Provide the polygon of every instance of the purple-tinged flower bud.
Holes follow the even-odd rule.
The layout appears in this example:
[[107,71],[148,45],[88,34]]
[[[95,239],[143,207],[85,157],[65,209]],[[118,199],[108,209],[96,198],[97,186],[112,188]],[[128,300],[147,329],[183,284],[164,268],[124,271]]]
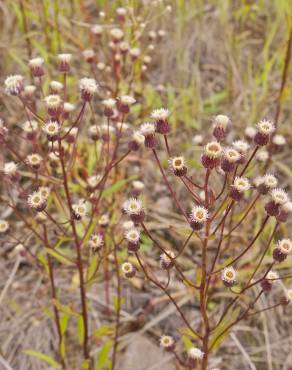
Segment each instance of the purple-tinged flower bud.
[[36,137],[38,129],[38,122],[34,120],[28,120],[23,124],[22,128],[25,133],[27,139],[30,140],[34,140]]
[[24,86],[24,89],[22,95],[25,99],[31,100],[33,97],[36,90],[36,86],[32,85],[28,85]]
[[164,135],[168,134],[170,132],[170,128],[168,120],[169,114],[169,110],[164,108],[159,108],[161,109],[156,109],[151,113],[151,117],[155,120],[156,128],[156,132]]
[[175,339],[174,341],[173,337],[166,335],[162,335],[164,336],[161,336],[159,341],[160,347],[162,347],[165,351],[170,352],[174,351],[175,347]]
[[141,50],[138,48],[133,48],[129,51],[131,58],[132,56],[132,60],[135,61],[138,59],[141,54]]
[[170,158],[168,162],[169,162],[170,169],[171,169],[175,176],[181,177],[186,175],[187,173],[187,168],[184,157],[183,156],[180,156],[176,157]]
[[126,231],[124,235],[128,243],[128,251],[131,252],[135,252],[139,250],[140,244],[140,232],[136,228],[132,228],[132,229]]
[[272,138],[272,146],[273,152],[278,152],[276,153],[282,152],[286,144],[286,140],[284,136],[279,134],[275,134]]
[[292,242],[290,239],[286,238],[285,239],[279,240],[277,244],[277,246],[273,251],[273,258],[276,262],[280,262],[284,261],[287,257],[288,255],[292,253]]
[[190,216],[190,224],[193,229],[194,230],[198,230],[202,229],[208,218],[208,211],[206,208],[199,206],[194,206],[191,211]]
[[259,177],[256,186],[259,193],[265,195],[263,194],[267,194],[269,191],[277,186],[278,182],[277,178],[274,175],[270,174],[266,174],[265,176]]
[[270,201],[265,205],[265,209],[268,215],[271,216],[278,216],[280,212],[282,206],[289,201],[289,197],[283,189],[282,189],[277,188],[272,190],[270,194],[271,196],[271,201]]
[[228,266],[223,269],[221,276],[221,278],[225,286],[230,287],[234,286],[236,282],[238,274],[238,273],[232,266]]
[[241,154],[241,158],[239,162],[241,164],[245,163],[246,156],[250,146],[248,143],[242,140],[238,140],[232,143],[232,144],[235,149]]
[[108,227],[110,220],[108,214],[104,214],[99,218],[98,223],[102,228],[104,228]]
[[69,72],[71,67],[70,62],[71,64],[72,55],[68,53],[63,53],[58,55],[59,65],[59,71],[63,73],[67,73]]
[[279,214],[276,217],[277,221],[282,222],[286,222],[288,218],[290,212],[291,214],[292,210],[292,202],[289,201],[282,206],[281,206]]
[[139,196],[144,189],[145,187],[144,183],[142,181],[136,180],[135,182],[134,180],[132,184],[133,188],[133,194],[135,197]]
[[198,348],[194,347],[193,347],[189,349],[188,352],[187,364],[190,369],[192,369],[196,367],[198,362],[202,360],[205,354],[205,353]]
[[102,234],[92,234],[90,237],[90,238],[87,245],[91,249],[93,253],[95,253],[100,250],[103,246],[104,244],[104,240]]
[[114,43],[118,43],[119,42],[123,39],[124,35],[124,33],[121,29],[117,28],[113,28],[110,32],[110,35]]
[[65,102],[63,106],[63,109],[62,116],[65,120],[66,119],[70,116],[70,113],[75,110],[75,105],[68,102]]
[[79,88],[81,92],[81,96],[84,101],[88,102],[92,99],[94,94],[97,92],[98,88],[98,86],[95,80],[96,79],[88,78],[82,78],[79,82]]
[[160,256],[160,264],[161,268],[167,270],[171,269],[174,265],[174,263],[173,259],[175,258],[175,254],[171,251],[170,250],[166,250],[166,253],[162,253]]
[[48,112],[49,115],[55,118],[59,117],[63,110],[63,102],[60,96],[52,94],[53,95],[49,95],[44,99]]
[[42,77],[44,74],[44,70],[43,66],[44,62],[44,59],[40,57],[36,57],[36,58],[31,59],[28,64],[32,72],[32,75],[35,77]]
[[275,130],[275,124],[268,120],[261,120],[257,125],[257,131],[254,137],[254,141],[257,145],[262,146],[267,145],[269,141],[271,135]]
[[6,78],[4,83],[5,85],[5,91],[10,95],[14,95],[16,96],[20,94],[24,89],[23,80],[24,80],[23,76],[19,75],[11,75]]
[[111,98],[105,100],[104,101],[103,99],[102,104],[104,108],[104,115],[107,117],[112,117],[114,114],[114,109],[116,105],[116,100]]
[[236,150],[232,148],[225,148],[224,150],[224,154],[223,158],[221,162],[221,167],[223,171],[227,173],[231,172],[235,169],[235,165],[238,164],[239,164],[241,158],[241,154]]
[[125,202],[123,206],[123,209],[125,213],[129,216],[132,221],[136,224],[140,223],[144,221],[145,215],[142,203],[142,201],[138,199],[134,198],[131,198]]
[[236,201],[240,201],[243,197],[244,196],[244,192],[250,189],[250,183],[248,179],[243,177],[236,177],[232,186],[231,187],[229,194],[229,195],[232,199]]
[[201,160],[204,167],[208,169],[213,169],[219,165],[220,164],[220,160],[222,153],[222,148],[219,142],[213,141],[214,142],[209,142],[205,147],[204,153],[202,156]]
[[91,28],[91,30],[92,34],[93,34],[98,37],[100,37],[102,35],[103,31],[103,27],[101,25],[97,24],[95,26],[94,24]]
[[58,81],[51,81],[50,84],[50,90],[51,94],[56,95],[56,94],[60,94],[62,91],[64,87],[62,83]]
[[93,125],[91,125],[88,130],[89,137],[94,141],[98,141],[100,138],[100,128],[95,124]]
[[83,51],[82,54],[84,58],[87,63],[93,63],[95,59],[95,54],[94,50],[91,49],[87,49]]
[[248,128],[247,126],[244,132],[246,134],[244,135],[248,138],[246,139],[253,140],[255,136],[257,131],[254,127],[250,126],[248,126]]
[[219,141],[221,141],[225,139],[227,131],[227,129],[230,124],[230,120],[228,116],[224,115],[217,115],[214,120],[213,125],[213,136]]
[[272,287],[273,284],[278,281],[279,276],[278,273],[277,273],[273,271],[269,271],[266,277],[262,280],[260,284],[261,284],[261,289],[262,287],[263,291],[267,292],[271,291]]
[[64,130],[65,138],[66,142],[70,144],[75,142],[76,138],[78,134],[78,127],[65,127]]
[[122,7],[120,7],[116,9],[117,20],[122,23],[125,22],[126,17],[127,13],[127,9]]
[[139,131],[135,131],[132,136],[132,140],[130,142],[129,140],[128,146],[129,150],[136,151],[145,143],[145,138]]
[[130,262],[126,262],[122,264],[121,269],[124,276],[124,277],[129,278],[133,278],[135,276],[136,272],[136,268]]
[[12,181],[16,182],[20,180],[20,173],[19,173],[17,168],[18,166],[16,162],[11,161],[4,164],[4,168],[3,169],[4,174]]
[[119,111],[124,114],[128,113],[130,109],[130,105],[131,106],[136,103],[136,99],[130,96],[126,95],[123,95],[119,97],[117,101],[117,106]]
[[145,147],[151,148],[151,149],[155,148],[157,144],[157,140],[155,134],[155,125],[152,123],[144,123],[143,125],[142,123],[140,130],[141,134],[145,137]]

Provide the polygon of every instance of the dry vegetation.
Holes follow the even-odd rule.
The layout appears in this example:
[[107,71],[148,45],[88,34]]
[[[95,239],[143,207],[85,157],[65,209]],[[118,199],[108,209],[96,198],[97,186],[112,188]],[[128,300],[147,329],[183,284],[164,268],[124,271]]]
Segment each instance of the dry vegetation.
[[[279,222],[279,214],[266,220],[265,206],[270,199],[262,194],[256,202],[259,185],[254,183],[255,178],[268,172],[276,175],[279,187],[291,194],[291,113],[292,107],[291,80],[292,7],[290,1],[200,0],[138,1],[76,0],[0,0],[0,45],[1,65],[0,116],[8,130],[7,137],[0,125],[0,218],[9,221],[9,232],[0,234],[0,369],[27,370],[63,369],[70,370],[89,369],[93,370],[226,369],[292,370],[291,304],[285,305],[284,298],[291,287],[291,257],[273,265],[273,251],[278,240],[290,237],[291,216],[286,222]],[[218,167],[210,171],[202,166],[201,158],[205,145],[212,140],[212,122],[219,113],[231,118],[224,147],[239,139],[245,139],[251,146],[244,164],[235,166],[227,177]],[[58,93],[62,99],[76,105],[69,118],[61,118],[65,127],[78,127],[78,133],[64,131],[53,140],[40,129],[50,117],[61,119],[58,114],[48,114],[43,98],[52,92],[51,80],[59,80],[64,86]],[[128,151],[133,132],[139,130],[143,122],[153,121],[150,112],[159,107],[168,108],[170,129],[167,139],[158,133],[159,147]],[[145,205],[145,223],[138,221],[141,233],[140,250],[129,254],[123,231],[128,217],[121,210],[126,199],[138,195]],[[276,131],[269,136],[282,135],[285,145],[270,144],[257,150],[252,161],[248,161],[254,150],[252,127],[264,117],[275,123]],[[32,83],[38,87],[32,100],[7,95],[4,83],[7,75],[25,75],[25,85]],[[190,229],[188,215],[195,202],[207,208],[211,221],[199,231]],[[248,176],[252,187],[235,207],[228,196],[236,175]],[[48,186],[51,192],[43,212],[35,212],[27,203],[27,197],[41,186]],[[238,285],[226,287],[220,277],[221,271],[249,246],[246,254],[233,265],[239,272]],[[169,169],[168,158],[181,155],[186,159],[189,178],[176,176]],[[95,78],[99,86],[89,100],[77,86],[83,77]],[[190,363],[187,353],[192,346],[208,352],[208,362]],[[43,57],[45,74],[41,79],[35,77],[27,62],[36,57]],[[262,292],[266,274],[271,268],[286,279],[277,279],[269,293]],[[72,53],[70,74],[60,73],[59,53]],[[172,269],[161,266],[161,249],[179,256]],[[122,52],[120,43],[110,31],[121,27],[132,52]],[[166,333],[176,340],[176,352],[163,350],[158,341]],[[26,120],[39,122],[36,136],[29,138],[23,128]],[[27,161],[27,156],[35,151],[45,159],[39,170]],[[84,199],[91,204],[87,216],[80,215],[72,205]],[[137,271],[134,277],[126,279],[120,266],[128,260]],[[3,167],[12,160],[18,163],[17,176],[8,176]],[[247,297],[241,293],[252,280],[255,269],[259,284],[252,286]],[[120,105],[122,94],[134,97],[136,103]],[[91,241],[93,232],[100,235],[102,242],[97,249]],[[203,314],[207,312],[214,329],[210,334]],[[234,297],[240,297],[229,312],[224,311]],[[219,244],[221,248],[215,268],[212,264]],[[244,319],[228,331],[228,325],[239,318]],[[55,164],[49,158],[49,153],[60,155]],[[97,130],[99,138],[95,141],[89,127]],[[125,18],[116,11],[120,6],[126,9]],[[143,136],[151,142],[144,127]],[[244,215],[243,223],[233,230]],[[116,102],[103,101],[113,97]],[[142,52],[135,57],[137,47]]]

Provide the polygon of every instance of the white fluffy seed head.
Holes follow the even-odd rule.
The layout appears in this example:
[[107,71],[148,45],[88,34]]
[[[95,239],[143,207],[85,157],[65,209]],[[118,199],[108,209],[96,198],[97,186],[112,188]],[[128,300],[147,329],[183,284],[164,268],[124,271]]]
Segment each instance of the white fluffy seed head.
[[268,135],[272,134],[275,130],[275,126],[274,123],[269,120],[265,120],[265,119],[258,122],[257,127],[258,132],[259,132],[264,135]]
[[213,121],[214,127],[219,128],[226,129],[229,124],[230,124],[230,120],[228,116],[219,114],[221,115],[217,115],[214,119],[214,123]]
[[121,29],[117,28],[113,28],[110,32],[110,36],[116,41],[117,41],[121,40],[124,36],[124,32]]
[[47,107],[47,108],[54,109],[59,108],[61,106],[62,102],[62,100],[60,96],[56,94],[51,94],[44,98],[45,103]]
[[11,75],[6,78],[4,82],[5,86],[5,92],[11,95],[18,95],[23,89],[23,80],[24,80],[23,76],[19,75]]
[[63,84],[61,82],[57,81],[51,81],[50,84],[51,89],[57,92],[61,92],[63,88]]
[[51,191],[50,192],[50,188],[45,186],[41,186],[40,188],[39,186],[38,193],[46,200],[47,200],[49,196]]
[[79,82],[79,86],[80,90],[85,92],[90,95],[94,95],[97,92],[98,86],[95,80],[95,79],[84,77],[86,78],[82,78]]
[[225,148],[224,151],[224,156],[228,162],[233,163],[235,163],[240,160],[241,156],[241,155],[236,149],[230,148]]
[[28,63],[29,67],[32,68],[42,67],[44,63],[44,59],[40,57],[38,57],[31,59]]
[[273,144],[279,146],[284,146],[286,144],[286,140],[284,136],[279,134],[277,134],[273,136],[272,141]]
[[199,360],[203,359],[204,355],[204,352],[199,349],[200,348],[193,347],[188,350],[188,357],[195,360],[199,359]]
[[1,219],[0,222],[0,233],[5,233],[9,228],[9,223],[5,220]]
[[97,36],[102,34],[103,32],[103,27],[101,25],[97,24],[95,26],[94,24],[91,28],[91,32],[95,35],[97,35]]
[[140,231],[135,228],[131,228],[131,229],[126,231],[124,236],[127,241],[133,243],[138,243],[140,239]]
[[256,159],[261,162],[266,162],[268,160],[269,156],[268,150],[267,152],[265,149],[261,149],[263,150],[258,151],[256,155]]
[[278,182],[277,178],[273,175],[271,174],[267,174],[263,176],[263,182],[266,187],[270,189],[275,188],[277,186]]
[[225,267],[222,272],[221,277],[222,280],[228,283],[234,283],[236,280],[238,274],[237,271],[231,266],[227,266],[229,267]]
[[3,170],[4,174],[9,176],[10,175],[14,175],[17,171],[17,167],[18,167],[17,163],[16,163],[12,161],[5,163],[4,166]]
[[32,133],[37,131],[38,129],[38,122],[34,120],[30,120],[29,122],[29,120],[25,122],[24,123],[22,127],[23,131],[27,133]]
[[75,214],[81,218],[87,215],[89,206],[88,207],[88,203],[81,200],[80,200],[78,204],[74,204],[73,203],[72,208]]
[[167,120],[170,114],[168,109],[163,108],[159,108],[152,111],[151,116],[154,120]]
[[135,198],[130,198],[125,202],[123,207],[125,211],[128,215],[136,215],[140,214],[143,210],[142,200]]
[[212,142],[207,143],[205,147],[205,153],[207,156],[207,157],[215,159],[220,157],[222,153],[223,150],[220,144],[216,141],[212,141]]
[[292,242],[289,238],[285,238],[280,240],[279,240],[277,244],[277,248],[284,254],[287,255],[292,253]]
[[248,126],[247,128],[246,126],[245,133],[245,134],[248,138],[253,139],[256,134],[256,129],[254,127],[250,126]]
[[191,211],[190,216],[191,221],[202,223],[206,222],[208,218],[208,210],[205,208],[201,206],[194,206]]
[[276,272],[271,270],[271,272],[270,270],[266,276],[266,279],[271,281],[270,282],[270,283],[277,282],[279,278],[279,274]]
[[161,263],[165,264],[166,265],[170,264],[175,257],[174,251],[173,253],[171,250],[166,250],[166,253],[162,253],[160,256],[160,259]]
[[270,194],[271,194],[272,201],[277,204],[282,205],[283,205],[289,201],[289,198],[287,194],[283,189],[277,188],[275,189],[273,189]]
[[132,136],[132,139],[136,144],[140,146],[144,144],[145,140],[145,138],[143,134],[140,133],[142,132],[136,131],[135,131]]
[[72,54],[68,53],[60,53],[62,54],[58,54],[58,60],[62,63],[70,64],[69,63],[71,62],[72,58]]
[[116,104],[116,100],[111,98],[107,99],[106,99],[102,101],[102,105],[107,108],[112,109],[114,108]]
[[155,133],[155,125],[153,123],[145,122],[147,123],[143,123],[140,128],[140,132],[145,136],[152,135]]
[[64,112],[69,113],[75,110],[75,105],[68,102],[65,102],[63,108]]
[[238,141],[234,141],[232,145],[233,145],[233,146],[238,152],[242,154],[246,154],[249,149],[249,144],[242,140],[236,140]]
[[123,95],[119,97],[120,102],[124,105],[129,105],[127,106],[133,105],[136,101],[136,99],[131,96],[127,95]]
[[250,189],[250,183],[248,179],[243,177],[236,177],[234,181],[233,186],[237,191],[241,193]]

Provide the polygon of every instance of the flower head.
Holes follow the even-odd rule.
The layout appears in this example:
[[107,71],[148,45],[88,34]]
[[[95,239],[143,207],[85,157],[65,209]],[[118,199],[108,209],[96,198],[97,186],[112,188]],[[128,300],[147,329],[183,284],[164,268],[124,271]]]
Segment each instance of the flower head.
[[248,139],[253,139],[256,134],[256,129],[254,127],[250,126],[248,126],[247,128],[246,126],[245,133],[246,137],[250,138]]
[[61,82],[57,81],[51,81],[50,83],[50,87],[53,93],[53,94],[57,94],[61,92],[63,88],[63,84]]
[[269,189],[275,188],[277,186],[278,182],[277,178],[274,175],[270,174],[265,174],[263,177],[263,182],[265,186]]
[[124,235],[125,235],[125,238],[128,242],[136,244],[139,242],[140,238],[140,232],[139,230],[135,228],[130,228],[132,229],[127,230]]
[[167,120],[170,114],[168,109],[162,108],[157,109],[153,110],[151,114],[151,118],[158,121],[159,120]]
[[19,95],[24,88],[23,83],[24,78],[20,75],[11,75],[6,78],[4,83],[5,85],[5,91],[10,95]]
[[172,351],[175,347],[175,343],[174,338],[168,335],[164,335],[160,337],[159,343],[162,348],[167,351]]
[[162,253],[160,256],[160,265],[163,269],[167,270],[173,267],[174,263],[173,260],[175,257],[175,253],[170,250],[165,250],[166,253]]
[[49,196],[51,191],[50,192],[50,188],[45,186],[41,186],[40,188],[39,186],[38,193],[46,200],[47,200]]
[[89,78],[82,78],[79,82],[79,86],[83,100],[88,101],[90,101],[95,93],[97,92],[98,87],[96,82],[95,79]]
[[36,191],[34,192],[28,196],[28,200],[27,201],[29,206],[39,212],[44,210],[46,206],[46,199],[41,195],[39,191]]
[[277,134],[275,135],[274,135],[272,139],[272,143],[277,146],[284,146],[286,143],[286,139],[283,135]]
[[16,165],[18,164],[12,161],[5,163],[4,166],[3,171],[5,175],[12,176],[16,174],[18,165]]
[[136,101],[136,99],[131,96],[127,95],[123,95],[119,97],[119,100],[122,104],[127,105],[129,106],[134,104]]
[[191,211],[190,216],[191,221],[197,222],[200,223],[204,223],[207,221],[208,217],[208,210],[205,208],[201,206],[194,206]]
[[94,251],[94,252],[100,249],[104,244],[103,236],[100,234],[93,234],[90,236],[90,240],[88,242],[88,247]]
[[62,100],[60,96],[56,94],[51,94],[44,98],[45,103],[48,109],[54,109],[59,108],[62,103]]
[[89,209],[88,203],[82,200],[80,200],[77,204],[73,204],[72,207],[73,211],[73,215],[76,220],[79,220],[86,216],[88,212],[88,207]]
[[236,270],[231,266],[228,266],[223,269],[221,276],[221,278],[225,284],[226,283],[228,286],[232,286],[236,281],[237,276],[238,274]]
[[239,153],[244,155],[245,154],[246,154],[250,146],[249,145],[249,144],[242,140],[236,140],[238,141],[234,141],[232,145],[233,145],[233,146]]
[[290,239],[286,238],[279,240],[277,244],[277,247],[283,254],[287,255],[292,253],[292,241]]
[[230,163],[234,163],[238,162],[241,158],[241,154],[235,149],[231,148],[225,148],[224,151],[224,158]]
[[258,121],[257,128],[258,132],[259,132],[264,135],[268,135],[272,134],[275,130],[275,126],[273,122],[264,119],[259,122]]
[[27,133],[32,133],[37,131],[38,127],[38,122],[34,120],[28,120],[25,122],[24,123],[22,127],[23,131],[25,131]]
[[9,228],[9,224],[6,220],[0,219],[0,234],[3,233],[5,233]]
[[39,168],[40,164],[42,163],[43,159],[39,154],[35,153],[31,154],[26,157],[26,163],[36,169]]
[[58,122],[56,121],[50,120],[49,122],[45,123],[44,127],[43,125],[43,130],[46,134],[49,139],[55,139],[59,134],[60,130],[60,126]]
[[205,149],[205,155],[210,158],[215,159],[219,158],[221,156],[222,152],[222,148],[220,144],[216,141],[214,141],[206,144]]
[[201,349],[195,347],[191,347],[188,351],[188,357],[195,360],[199,359],[200,361],[204,356],[204,352],[200,350]]
[[233,187],[239,192],[241,193],[250,189],[250,183],[248,179],[243,177],[235,177],[234,184],[233,182]]
[[285,190],[278,188],[274,189],[270,192],[272,200],[275,204],[281,205],[285,205],[284,204],[289,201],[289,198]]
[[187,171],[187,168],[185,160],[183,156],[177,156],[179,157],[174,157],[169,159],[169,165],[171,169],[176,176],[182,176],[186,175]]
[[136,268],[132,265],[133,264],[129,262],[125,262],[121,265],[121,269],[123,274],[126,278],[130,278],[134,277],[136,273]]
[[230,123],[231,122],[228,116],[219,114],[221,115],[217,115],[214,119],[214,121],[213,123],[215,128],[221,128],[225,130]]
[[110,35],[114,41],[120,41],[124,36],[124,32],[120,29],[118,28],[114,28],[110,31]]

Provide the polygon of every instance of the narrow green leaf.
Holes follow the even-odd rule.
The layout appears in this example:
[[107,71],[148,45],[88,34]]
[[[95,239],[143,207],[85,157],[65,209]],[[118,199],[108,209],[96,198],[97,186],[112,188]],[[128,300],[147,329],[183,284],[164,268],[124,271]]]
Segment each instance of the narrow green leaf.
[[60,364],[51,357],[50,356],[37,351],[31,350],[24,350],[23,352],[28,355],[32,356],[39,359],[40,360],[47,363],[48,364],[53,367],[53,368],[58,370],[62,368]]

